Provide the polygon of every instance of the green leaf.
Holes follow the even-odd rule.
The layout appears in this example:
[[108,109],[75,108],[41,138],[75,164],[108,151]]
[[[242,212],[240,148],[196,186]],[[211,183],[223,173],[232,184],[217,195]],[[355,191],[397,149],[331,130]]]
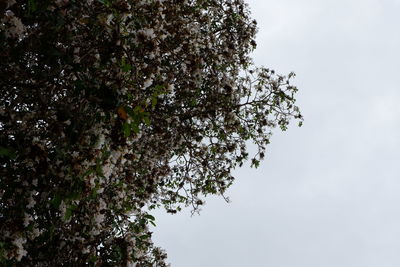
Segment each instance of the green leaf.
[[122,66],[121,67],[123,72],[127,72],[131,70],[132,68],[133,67],[129,64],[122,64]]
[[197,100],[195,99],[191,99],[190,103],[188,104],[193,107],[197,105]]
[[95,188],[91,190],[90,197],[88,198],[92,199],[96,199],[98,194],[97,192],[98,188]]
[[88,170],[84,173],[82,175],[80,178],[82,179],[80,180],[84,180],[85,177],[90,175],[91,174],[95,172],[95,170],[91,169]]
[[165,88],[165,86],[163,85],[157,85],[154,87],[155,93],[156,91],[158,95],[163,93]]
[[129,92],[128,91],[126,95],[129,101],[132,101],[133,99],[133,95]]
[[153,96],[151,98],[152,109],[154,109],[157,103],[158,102],[157,97]]
[[258,168],[260,164],[260,161],[256,159],[252,159],[252,166],[256,168]]
[[139,125],[135,123],[133,124],[132,125],[132,129],[134,132],[134,133],[138,134],[140,132]]
[[36,11],[37,9],[37,4],[35,0],[28,0],[28,11],[27,9],[28,15],[30,15]]
[[143,121],[148,127],[151,123],[150,120],[148,116],[144,116],[146,117],[143,117]]
[[51,200],[51,204],[54,208],[58,208],[60,205],[62,200],[60,195],[58,194],[56,194],[54,198]]
[[0,145],[0,157],[2,157],[15,158],[16,156],[14,151],[13,150],[13,149],[2,147]]
[[109,0],[96,0],[99,2],[103,4],[108,7],[112,5],[111,4]]
[[155,220],[155,217],[149,214],[144,215],[145,218],[150,220],[153,221]]
[[92,255],[89,260],[91,263],[96,263],[97,259],[97,256],[96,255]]
[[71,205],[67,207],[66,212],[64,218],[66,220],[67,220],[72,217],[73,212],[77,207],[76,205],[72,204]]
[[145,234],[138,237],[138,238],[142,240],[145,240],[149,238],[151,236],[147,234]]
[[64,220],[67,220],[71,218],[73,210],[69,208],[67,208],[64,218]]
[[131,134],[131,128],[130,124],[125,122],[122,127],[122,131],[123,131],[125,137],[129,137]]
[[96,162],[96,166],[95,173],[99,176],[104,176],[102,167],[102,163],[100,159],[97,159]]

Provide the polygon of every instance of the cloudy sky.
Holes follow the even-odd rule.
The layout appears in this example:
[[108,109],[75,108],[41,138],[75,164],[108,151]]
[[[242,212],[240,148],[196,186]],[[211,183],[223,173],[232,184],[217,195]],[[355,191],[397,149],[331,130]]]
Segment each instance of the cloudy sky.
[[244,168],[236,171],[237,180],[229,192],[231,203],[227,204],[221,198],[209,198],[200,216],[191,217],[188,213],[168,215],[161,212],[155,213],[158,223],[154,236],[156,243],[166,249],[173,267],[370,267],[400,267],[400,53],[400,0],[248,0],[254,16],[259,21],[258,48],[254,56],[257,64],[276,69],[278,73],[296,72],[295,84],[299,86],[298,103],[306,120],[302,128],[291,127],[286,133],[275,131],[266,159],[258,170]]

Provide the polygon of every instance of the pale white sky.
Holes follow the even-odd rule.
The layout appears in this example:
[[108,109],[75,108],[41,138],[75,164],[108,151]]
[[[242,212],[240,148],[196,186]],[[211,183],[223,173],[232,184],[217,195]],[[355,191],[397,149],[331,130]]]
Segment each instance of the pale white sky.
[[154,230],[154,242],[166,249],[173,267],[388,267],[400,267],[400,73],[400,0],[250,0],[249,4],[259,24],[258,48],[254,56],[257,64],[276,69],[278,73],[296,72],[295,84],[299,86],[298,102],[306,119],[303,128],[293,127],[284,133],[275,131],[266,159],[258,170],[244,168],[236,171],[237,179],[228,194],[233,202],[226,204],[221,198],[209,198],[200,216],[191,217],[187,212],[176,215],[156,214],[157,226]]

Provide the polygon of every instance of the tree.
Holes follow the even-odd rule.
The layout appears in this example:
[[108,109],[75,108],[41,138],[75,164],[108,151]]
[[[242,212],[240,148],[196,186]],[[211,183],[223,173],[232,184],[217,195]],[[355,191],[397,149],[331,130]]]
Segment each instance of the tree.
[[[256,168],[264,155],[273,127],[278,126],[285,130],[291,118],[302,119],[294,98],[297,88],[288,82],[293,75],[281,76],[266,68],[254,66],[249,54],[255,47],[256,22],[251,19],[247,5],[240,0],[14,0],[1,0],[0,58],[0,264],[6,266],[165,266],[165,253],[152,244],[148,223],[154,224],[154,218],[147,211],[164,206],[168,212],[175,213],[186,205],[196,210],[203,204],[203,197],[212,194],[223,195],[234,179],[230,172],[249,159]],[[256,154],[250,156],[246,147],[250,140],[257,146]]]

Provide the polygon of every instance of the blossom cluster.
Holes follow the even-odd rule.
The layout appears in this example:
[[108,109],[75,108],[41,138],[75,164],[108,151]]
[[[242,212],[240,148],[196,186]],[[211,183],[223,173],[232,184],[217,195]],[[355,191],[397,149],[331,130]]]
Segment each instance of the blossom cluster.
[[[0,13],[0,167],[0,264],[20,264],[24,266],[166,266],[166,253],[152,244],[149,224],[154,224],[154,218],[147,211],[163,206],[169,213],[175,213],[185,206],[191,206],[195,212],[204,202],[203,197],[209,194],[223,195],[233,181],[231,170],[249,160],[256,168],[263,157],[273,128],[278,125],[285,131],[291,118],[302,119],[294,98],[297,88],[289,83],[293,75],[282,76],[267,68],[256,68],[248,54],[256,48],[255,37],[257,26],[243,0],[86,0],[29,1],[8,0]],[[255,155],[250,156],[247,147],[250,140],[258,147]]]

